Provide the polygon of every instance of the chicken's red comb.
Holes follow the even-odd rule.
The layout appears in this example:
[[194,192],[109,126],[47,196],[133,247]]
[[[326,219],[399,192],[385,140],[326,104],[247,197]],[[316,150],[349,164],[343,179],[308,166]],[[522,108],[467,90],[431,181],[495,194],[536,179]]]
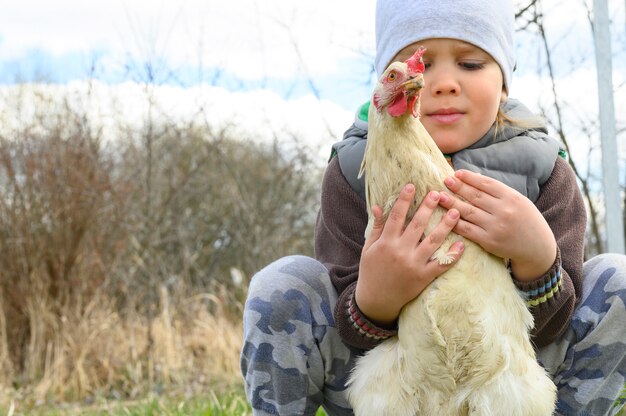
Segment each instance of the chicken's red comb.
[[426,51],[426,47],[420,46],[412,56],[405,61],[407,64],[409,71],[414,72],[423,73],[425,69],[425,66],[423,62],[422,57]]

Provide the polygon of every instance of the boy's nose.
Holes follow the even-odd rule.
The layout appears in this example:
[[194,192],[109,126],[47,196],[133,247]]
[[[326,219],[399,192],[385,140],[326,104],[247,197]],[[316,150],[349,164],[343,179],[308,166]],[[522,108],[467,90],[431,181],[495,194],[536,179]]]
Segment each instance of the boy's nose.
[[458,94],[460,90],[460,85],[451,74],[447,72],[442,71],[438,74],[428,74],[433,75],[430,80],[426,84],[428,85],[430,83],[433,95]]
[[449,94],[456,94],[457,90],[458,89],[451,85],[449,86],[445,86],[436,90],[436,94],[438,95]]

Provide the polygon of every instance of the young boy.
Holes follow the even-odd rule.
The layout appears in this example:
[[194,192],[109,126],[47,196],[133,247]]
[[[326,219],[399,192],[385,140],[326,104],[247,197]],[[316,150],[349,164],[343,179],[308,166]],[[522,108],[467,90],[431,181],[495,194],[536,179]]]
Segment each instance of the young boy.
[[[508,0],[442,1],[379,0],[376,11],[376,72],[380,75],[391,61],[407,59],[419,45],[426,46],[425,87],[421,94],[421,121],[442,152],[448,155],[457,173],[444,181],[451,193],[430,192],[417,211],[427,219],[437,204],[451,210],[438,227],[441,239],[426,238],[414,247],[403,244],[402,234],[384,233],[385,225],[380,219],[366,243],[363,236],[367,221],[362,181],[356,179],[367,134],[367,119],[359,118],[335,147],[324,177],[316,234],[316,260],[300,256],[288,257],[269,265],[253,278],[244,315],[244,346],[241,360],[247,395],[256,414],[313,414],[321,404],[331,414],[351,414],[343,392],[355,356],[395,334],[399,310],[449,267],[428,261],[444,237],[452,230],[511,262],[511,278],[525,295],[536,322],[531,336],[538,349],[538,357],[558,387],[558,413],[600,415],[616,413],[623,404],[617,398],[623,390],[626,372],[626,257],[603,254],[583,264],[583,245],[587,214],[571,168],[560,155],[559,146],[520,103],[507,98],[514,66],[513,8]],[[400,219],[406,214],[414,189],[408,185],[394,207]]]

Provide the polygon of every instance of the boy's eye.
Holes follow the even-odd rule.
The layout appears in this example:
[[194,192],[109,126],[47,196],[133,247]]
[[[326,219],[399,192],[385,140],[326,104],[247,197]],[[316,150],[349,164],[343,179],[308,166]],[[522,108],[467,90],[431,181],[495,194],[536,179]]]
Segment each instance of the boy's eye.
[[484,66],[484,64],[479,62],[460,62],[459,65],[460,66],[464,69],[469,70],[478,70],[483,68]]

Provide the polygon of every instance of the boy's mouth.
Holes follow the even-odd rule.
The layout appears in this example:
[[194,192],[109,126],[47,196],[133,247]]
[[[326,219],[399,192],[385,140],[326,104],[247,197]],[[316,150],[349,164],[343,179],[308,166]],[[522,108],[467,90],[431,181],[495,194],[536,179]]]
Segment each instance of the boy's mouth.
[[443,109],[440,109],[426,115],[436,121],[443,124],[451,124],[457,121],[463,117],[464,113],[457,109],[453,108],[447,108]]

